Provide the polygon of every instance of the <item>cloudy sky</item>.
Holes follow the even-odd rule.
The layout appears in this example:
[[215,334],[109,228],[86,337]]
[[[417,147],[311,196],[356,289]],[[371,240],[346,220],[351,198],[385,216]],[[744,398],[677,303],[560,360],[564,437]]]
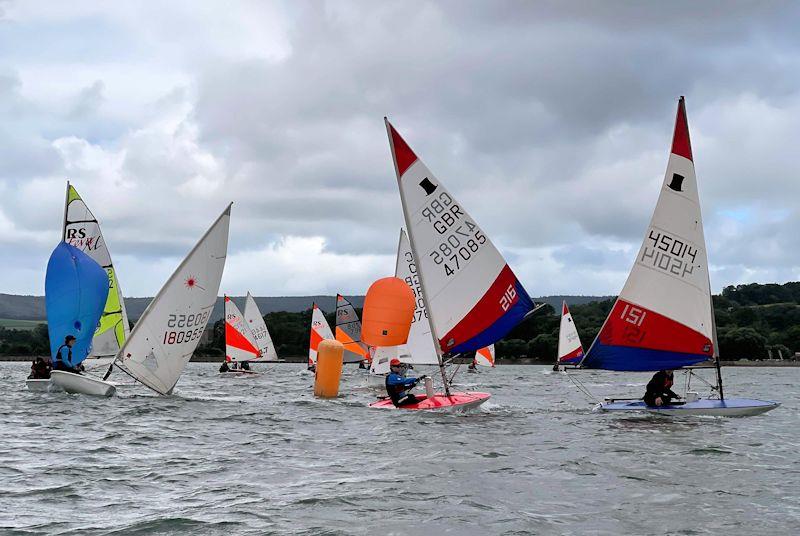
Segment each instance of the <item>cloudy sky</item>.
[[652,211],[665,168],[678,95],[686,98],[715,291],[735,282],[784,282],[800,278],[800,185],[797,174],[800,125],[800,4],[775,2],[470,2],[464,1],[262,2],[171,1],[139,2],[0,0],[0,250],[3,264],[0,292],[43,294],[45,262],[60,236],[65,179],[71,179],[101,222],[126,295],[152,295],[229,201],[234,202],[229,255],[222,290],[231,294],[296,295],[319,293],[362,294],[373,279],[392,274],[401,210],[382,117],[387,114],[414,149],[498,245],[531,294],[617,294],[624,281]]

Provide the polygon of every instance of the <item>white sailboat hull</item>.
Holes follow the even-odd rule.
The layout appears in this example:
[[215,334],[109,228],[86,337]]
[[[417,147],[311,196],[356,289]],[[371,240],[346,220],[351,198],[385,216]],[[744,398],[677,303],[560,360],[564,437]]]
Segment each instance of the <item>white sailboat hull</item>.
[[89,376],[76,374],[62,371],[51,371],[51,381],[53,385],[69,393],[76,394],[84,394],[92,396],[98,396],[109,397],[114,395],[116,391],[116,387],[112,384]]
[[608,401],[597,405],[593,410],[605,412],[646,412],[666,415],[681,416],[679,415],[738,417],[754,416],[768,412],[780,406],[778,402],[750,399],[730,398],[723,400],[701,399],[695,401],[666,406],[656,407],[647,406],[643,401]]

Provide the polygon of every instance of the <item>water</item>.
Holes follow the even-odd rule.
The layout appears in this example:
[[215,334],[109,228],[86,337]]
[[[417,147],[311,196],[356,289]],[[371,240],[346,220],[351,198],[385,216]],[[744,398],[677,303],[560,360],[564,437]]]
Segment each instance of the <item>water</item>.
[[[481,412],[463,415],[378,411],[364,406],[373,396],[359,388],[364,378],[350,368],[343,383],[343,396],[331,402],[313,399],[310,378],[295,365],[272,366],[268,374],[248,378],[218,377],[215,364],[190,364],[173,397],[155,397],[140,386],[121,387],[117,398],[100,400],[78,395],[28,393],[23,387],[27,364],[0,362],[0,534],[358,534],[608,534],[759,534],[798,534],[800,530],[800,429],[798,420],[800,368],[725,369],[727,393],[782,401],[784,406],[765,415],[741,419],[606,415],[590,413],[589,405],[563,374],[549,374],[545,367],[505,366],[479,374],[458,376],[464,384],[494,393]],[[580,373],[598,395],[640,393],[649,376],[640,374]]]

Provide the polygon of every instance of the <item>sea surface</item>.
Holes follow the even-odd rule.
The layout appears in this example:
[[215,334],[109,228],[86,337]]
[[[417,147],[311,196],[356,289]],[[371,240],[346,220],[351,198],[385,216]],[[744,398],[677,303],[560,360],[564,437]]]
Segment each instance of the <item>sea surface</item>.
[[[491,392],[493,398],[478,411],[460,415],[374,410],[365,405],[374,399],[361,372],[346,368],[339,399],[319,400],[312,397],[312,377],[293,364],[253,367],[264,373],[254,377],[223,377],[213,364],[191,363],[171,397],[158,397],[118,372],[111,379],[122,383],[115,398],[101,399],[79,395],[30,393],[24,387],[27,363],[0,363],[0,535],[244,534],[413,535],[443,534],[642,535],[800,535],[800,368],[725,368],[726,395],[779,400],[783,406],[765,415],[745,418],[674,417],[596,414],[568,376],[537,366],[502,366],[476,374],[458,374],[456,381],[464,387]],[[649,375],[579,371],[578,376],[595,395],[641,395]]]

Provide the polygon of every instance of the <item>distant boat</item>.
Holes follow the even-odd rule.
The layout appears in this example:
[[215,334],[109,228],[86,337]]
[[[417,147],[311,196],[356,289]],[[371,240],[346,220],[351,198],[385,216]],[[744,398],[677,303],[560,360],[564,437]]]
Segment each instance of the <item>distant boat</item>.
[[278,361],[279,359],[271,336],[264,319],[252,295],[248,291],[245,304],[244,317],[254,337],[260,351],[260,355],[257,361]]
[[[442,354],[455,355],[478,350],[501,339],[533,310],[533,303],[501,255],[474,220],[421,161],[387,120],[386,125],[396,171],[410,247],[419,279],[420,289],[430,321],[431,335],[442,377],[444,393],[425,398],[419,403],[401,409],[463,409],[480,405],[491,396],[487,393],[451,393],[442,358]],[[392,408],[391,402],[379,401],[370,406]]]
[[92,340],[90,356],[83,363],[87,371],[98,373],[104,380],[111,372],[114,358],[130,333],[129,323],[119,280],[106,243],[97,220],[75,188],[67,181],[67,188],[62,235],[62,240],[82,251],[97,262],[106,271],[109,282],[109,290],[105,307]]
[[576,327],[571,314],[568,308],[566,301],[563,301],[560,323],[558,344],[557,357],[555,368],[557,369],[559,365],[572,366],[579,364],[584,354],[583,347]]
[[[45,296],[51,353],[54,363],[59,349],[65,342],[67,335],[75,338],[70,351],[70,357],[65,365],[73,369],[78,369],[90,353],[93,338],[105,306],[109,290],[108,276],[105,270],[92,258],[77,248],[62,241],[54,250],[48,262],[45,284]],[[80,374],[61,370],[52,370],[49,382],[55,387],[69,392],[110,397],[115,391],[115,386],[104,381]],[[28,380],[28,389],[37,390],[45,384],[40,380]]]
[[215,304],[226,260],[231,206],[230,204],[217,219],[185,258],[151,302],[135,325],[130,336],[118,354],[116,363],[119,368],[151,389],[162,395],[170,395],[199,343]]
[[684,100],[682,96],[679,101],[671,152],[660,194],[650,223],[630,274],[601,330],[581,362],[580,367],[622,371],[654,371],[686,368],[688,372],[687,386],[693,374],[692,367],[716,367],[715,398],[702,399],[687,391],[686,402],[650,408],[640,399],[608,399],[596,409],[608,411],[646,411],[675,415],[690,414],[732,416],[756,415],[779,407],[779,402],[725,398],[717,342],[706,247]]
[[315,303],[312,305],[312,314],[310,330],[310,340],[309,347],[308,368],[310,369],[316,366],[317,357],[319,344],[324,340],[336,340],[327,321],[323,313]]
[[246,369],[239,368],[242,363],[250,362],[258,359],[261,355],[254,335],[241,312],[234,302],[227,295],[224,297],[225,323],[226,360],[232,367],[226,372],[240,374],[255,373]]
[[335,335],[337,341],[341,342],[345,348],[343,359],[343,363],[359,363],[369,359],[369,351],[367,345],[361,341],[361,322],[354,307],[344,296],[337,294]]
[[475,364],[479,366],[490,367],[495,367],[495,350],[494,343],[477,351],[475,357]]

